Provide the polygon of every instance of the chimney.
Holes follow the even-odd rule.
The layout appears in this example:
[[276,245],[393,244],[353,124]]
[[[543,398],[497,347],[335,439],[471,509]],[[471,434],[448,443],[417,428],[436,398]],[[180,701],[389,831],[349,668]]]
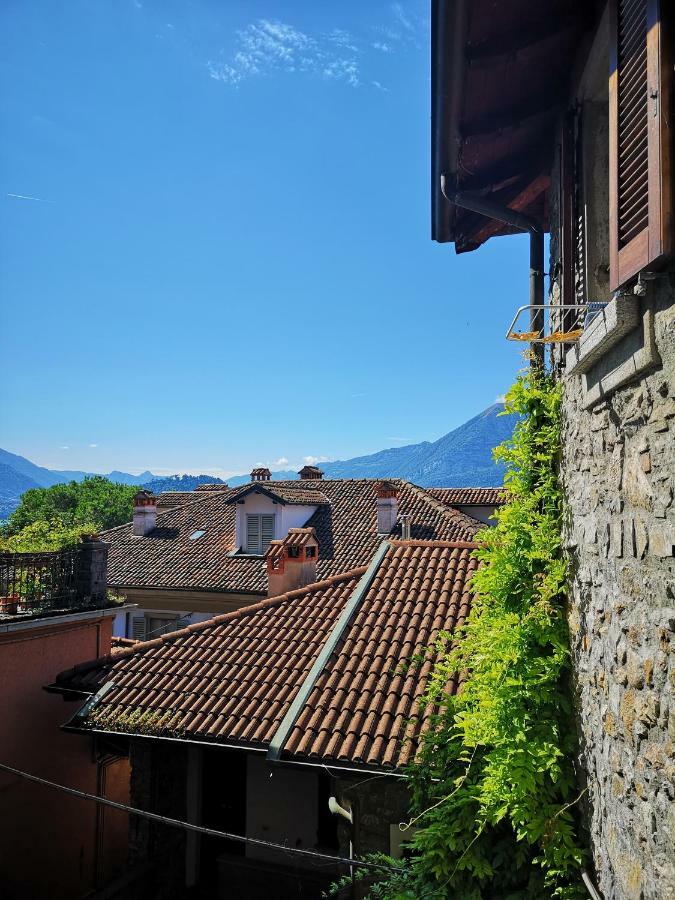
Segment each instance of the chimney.
[[315,466],[309,465],[305,465],[298,473],[301,480],[318,480],[322,479],[324,472]]
[[137,536],[146,536],[156,527],[157,502],[155,496],[147,490],[141,489],[134,495],[133,526],[133,534]]
[[375,484],[377,515],[377,530],[379,535],[388,535],[397,524],[398,516],[398,501],[397,496],[398,490],[396,484],[390,481],[380,481]]
[[310,584],[317,580],[318,543],[314,528],[290,528],[286,539],[272,541],[267,552],[268,597],[277,596]]
[[264,481],[271,481],[271,473],[269,469],[265,467],[259,467],[253,469],[251,473],[251,482]]

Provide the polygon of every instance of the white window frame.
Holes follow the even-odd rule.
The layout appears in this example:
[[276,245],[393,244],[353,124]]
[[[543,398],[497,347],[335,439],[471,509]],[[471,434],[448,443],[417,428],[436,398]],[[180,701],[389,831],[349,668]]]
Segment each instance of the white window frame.
[[[274,539],[276,532],[276,516],[272,513],[246,513],[244,524],[244,549],[247,554],[263,556],[269,546],[269,542]],[[249,521],[252,519],[257,519],[259,540],[254,546],[249,543]],[[263,519],[271,519],[271,536],[266,544],[263,542]]]

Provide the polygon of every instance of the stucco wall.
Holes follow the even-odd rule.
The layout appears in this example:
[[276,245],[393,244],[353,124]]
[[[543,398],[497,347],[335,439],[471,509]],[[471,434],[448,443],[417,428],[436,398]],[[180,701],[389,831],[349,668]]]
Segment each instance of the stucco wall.
[[[117,800],[127,800],[128,771],[125,759],[113,764],[100,781],[90,738],[64,733],[59,727],[74,714],[80,703],[64,703],[60,696],[46,693],[42,687],[53,682],[57,672],[110,651],[111,618],[93,617],[85,621],[64,622],[57,617],[40,628],[28,628],[0,634],[0,683],[3,689],[0,704],[0,761],[61,784],[96,794],[100,790]],[[110,810],[100,820],[96,805],[3,773],[0,777],[0,894],[4,900],[44,900],[74,900],[85,895],[95,886],[97,869],[102,878],[115,875],[126,862],[126,814]],[[108,835],[97,847],[97,831],[104,824]]]

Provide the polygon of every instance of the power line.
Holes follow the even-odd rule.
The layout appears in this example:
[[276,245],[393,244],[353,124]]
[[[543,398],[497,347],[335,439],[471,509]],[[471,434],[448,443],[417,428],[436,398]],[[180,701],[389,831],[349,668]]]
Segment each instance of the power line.
[[225,832],[131,807],[125,804],[59,784],[1,763],[0,770],[44,786],[61,791],[75,797],[92,801],[143,818],[165,825],[218,838],[230,840],[254,846],[259,846],[278,850],[287,853],[292,853],[312,859],[344,864],[357,867],[388,871],[394,871],[393,867],[382,864],[346,857],[335,856],[317,851],[307,850],[251,837]]

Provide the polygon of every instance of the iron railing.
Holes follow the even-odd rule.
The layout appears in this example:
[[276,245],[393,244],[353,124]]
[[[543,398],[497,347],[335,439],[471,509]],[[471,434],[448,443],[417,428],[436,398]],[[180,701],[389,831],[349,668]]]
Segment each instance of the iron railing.
[[91,554],[106,550],[88,550],[86,560],[81,548],[60,551],[33,553],[0,553],[0,617],[45,614],[95,607],[101,607],[107,604],[107,592],[103,590],[96,594],[88,592],[91,582],[87,578],[87,572],[91,564]]

